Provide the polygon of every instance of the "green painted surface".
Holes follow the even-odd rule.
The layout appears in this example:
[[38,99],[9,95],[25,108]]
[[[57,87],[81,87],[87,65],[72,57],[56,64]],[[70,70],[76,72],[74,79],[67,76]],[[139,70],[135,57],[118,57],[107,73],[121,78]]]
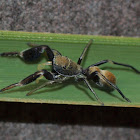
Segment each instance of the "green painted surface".
[[[89,47],[88,53],[85,59],[82,64],[84,68],[101,60],[108,59],[123,63],[130,64],[134,66],[140,70],[140,38],[132,38],[95,36],[77,35],[52,34],[17,32],[10,32],[0,31],[0,52],[17,51],[21,51],[30,48],[25,44],[28,42],[39,44],[46,44],[50,46],[50,47],[59,51],[65,56],[67,56],[76,62],[86,44],[88,43],[89,39],[93,38],[94,40],[93,44]],[[73,78],[71,80],[64,83],[49,86],[39,90],[33,95],[29,96],[26,96],[26,93],[40,85],[46,81],[45,79],[41,79],[38,84],[35,82],[26,86],[21,87],[17,87],[3,93],[0,93],[0,101],[6,101],[29,102],[47,103],[70,104],[93,105],[101,105],[95,100],[94,96],[82,81],[77,83]],[[113,73],[114,73],[117,78],[117,85],[122,91],[133,103],[128,103],[124,101],[117,91],[114,91],[110,94],[106,92],[93,87],[100,99],[105,105],[110,106],[125,106],[140,107],[140,74],[137,74],[130,69],[120,66],[112,65],[108,63],[99,67],[103,69],[107,69]],[[31,64],[23,62],[21,59],[13,57],[0,57],[0,88],[4,88],[4,87],[17,82],[21,80],[31,74],[37,71],[38,64],[43,63],[47,60],[43,58],[37,63]],[[45,67],[50,70],[49,66]],[[93,85],[92,81],[90,85]]]

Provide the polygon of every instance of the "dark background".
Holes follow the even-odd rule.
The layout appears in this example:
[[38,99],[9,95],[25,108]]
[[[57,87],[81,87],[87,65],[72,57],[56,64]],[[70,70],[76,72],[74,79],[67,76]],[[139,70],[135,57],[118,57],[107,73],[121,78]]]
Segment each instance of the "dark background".
[[[107,140],[140,140],[140,109],[136,108],[103,107],[89,106],[78,106],[62,105],[40,104],[9,103],[1,102],[0,105],[0,140],[42,140],[46,139],[57,140],[94,140],[102,139]],[[104,35],[123,36],[127,36],[140,37],[140,1],[136,0],[103,0],[105,1],[97,0],[52,0],[33,0],[0,0],[0,30],[24,31],[39,32],[65,33],[78,34]]]

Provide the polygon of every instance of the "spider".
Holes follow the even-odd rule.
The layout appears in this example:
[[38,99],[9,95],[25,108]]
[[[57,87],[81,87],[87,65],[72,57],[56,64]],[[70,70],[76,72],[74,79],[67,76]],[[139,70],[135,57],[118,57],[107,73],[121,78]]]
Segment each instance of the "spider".
[[46,69],[42,69],[30,75],[24,79],[18,82],[19,83],[12,84],[0,90],[0,92],[2,92],[18,86],[23,86],[28,84],[36,80],[42,76],[44,76],[48,81],[36,88],[26,94],[27,96],[30,95],[37,90],[42,88],[48,85],[56,83],[60,83],[73,77],[77,80],[83,80],[87,86],[94,95],[97,101],[102,105],[104,105],[102,101],[99,98],[91,86],[89,82],[90,80],[94,81],[96,85],[102,88],[106,87],[109,89],[116,89],[120,94],[126,101],[131,102],[128,98],[125,97],[125,96],[117,86],[116,83],[116,77],[110,72],[106,70],[101,70],[98,66],[109,62],[116,65],[119,65],[130,68],[136,72],[136,73],[140,73],[140,71],[130,65],[124,64],[109,60],[103,60],[97,63],[91,65],[85,69],[80,66],[81,63],[90,45],[92,44],[93,40],[91,39],[85,47],[81,55],[76,63],[67,57],[62,55],[59,51],[50,48],[49,46],[45,45],[39,45],[28,43],[27,45],[32,47],[32,48],[19,52],[5,52],[0,54],[0,56],[17,56],[28,62],[30,61],[34,61],[40,58],[41,54],[46,53],[49,61],[42,65],[52,65],[52,69],[51,72],[47,71]]

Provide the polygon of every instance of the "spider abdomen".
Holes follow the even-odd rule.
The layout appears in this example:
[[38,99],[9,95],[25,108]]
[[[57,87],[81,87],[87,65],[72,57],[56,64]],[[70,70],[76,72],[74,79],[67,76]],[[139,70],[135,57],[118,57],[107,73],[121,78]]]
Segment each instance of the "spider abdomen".
[[[112,83],[115,85],[116,85],[116,78],[114,74],[109,71],[105,70],[100,70],[100,73],[106,77],[106,79],[107,79]],[[105,85],[111,86],[102,78],[101,77],[101,82]]]

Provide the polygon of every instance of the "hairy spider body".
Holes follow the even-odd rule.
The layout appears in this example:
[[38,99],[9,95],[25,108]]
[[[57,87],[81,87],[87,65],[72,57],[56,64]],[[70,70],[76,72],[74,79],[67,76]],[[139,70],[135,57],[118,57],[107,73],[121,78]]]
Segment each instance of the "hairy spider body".
[[[46,86],[50,84],[57,83],[61,83],[66,80],[67,80],[71,77],[74,77],[78,82],[78,79],[83,80],[87,86],[94,95],[98,102],[103,105],[103,104],[98,97],[88,81],[89,80],[91,80],[95,82],[95,84],[102,88],[106,87],[111,89],[116,89],[120,94],[126,101],[130,102],[130,100],[124,96],[124,95],[118,87],[117,88],[116,81],[116,77],[110,72],[106,70],[100,70],[98,66],[109,62],[112,64],[118,65],[130,68],[135,71],[135,72],[140,74],[140,71],[138,70],[134,67],[130,65],[126,64],[124,64],[109,60],[103,60],[94,64],[90,65],[87,69],[83,69],[80,65],[84,57],[87,50],[92,43],[93,39],[92,41],[91,39],[84,49],[81,55],[76,63],[67,57],[62,55],[59,51],[50,48],[49,46],[45,45],[39,45],[28,43],[28,46],[34,47],[33,48],[25,50],[21,52],[5,52],[0,54],[0,56],[17,56],[28,62],[29,61],[34,61],[38,59],[41,55],[41,54],[46,53],[47,56],[49,61],[39,66],[38,71],[30,75],[17,83],[13,84],[10,85],[0,90],[0,92],[2,92],[18,86],[23,86],[41,78],[42,76],[46,78],[48,81],[40,86],[34,89],[25,95],[30,95],[37,90]],[[50,72],[45,69],[40,68],[43,65],[52,65],[52,71]]]
[[72,61],[72,60],[67,57],[59,55],[58,55],[54,57],[53,62],[53,69],[58,73],[61,75],[68,77],[76,77],[74,76],[78,75],[82,73],[82,67],[76,63]]

